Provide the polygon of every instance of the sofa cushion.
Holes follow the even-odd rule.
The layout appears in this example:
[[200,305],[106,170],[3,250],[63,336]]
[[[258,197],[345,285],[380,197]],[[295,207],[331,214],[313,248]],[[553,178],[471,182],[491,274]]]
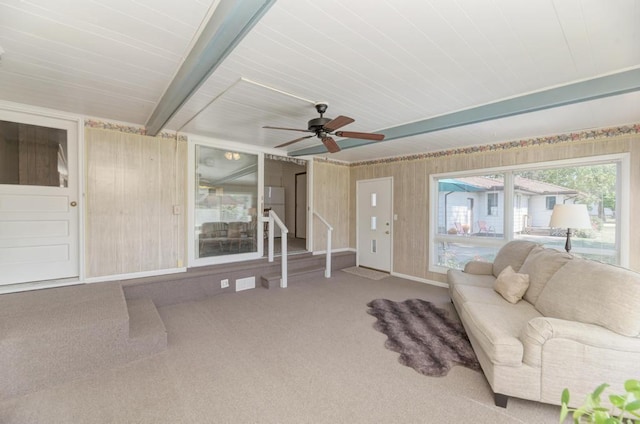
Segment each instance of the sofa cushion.
[[464,272],[466,273],[480,275],[493,275],[493,264],[490,262],[477,261],[473,260],[475,261],[470,261],[465,264],[464,268]]
[[483,303],[499,305],[505,303],[505,299],[490,287],[484,287],[468,285],[454,285],[451,290],[451,298],[457,306],[467,302]]
[[511,304],[501,299],[500,304],[493,304],[474,302],[464,303],[460,308],[461,318],[466,329],[480,345],[480,347],[493,364],[508,366],[520,366],[522,362],[524,349],[519,337],[522,328],[530,319],[541,316],[529,302],[520,302],[516,304]]
[[529,275],[529,287],[524,295],[524,299],[533,304],[535,304],[541,292],[548,281],[555,273],[561,267],[573,258],[570,254],[553,249],[536,246],[531,251],[518,272]]
[[545,316],[599,325],[626,336],[637,337],[640,333],[640,274],[626,269],[589,260],[574,258],[559,269],[546,284],[535,304],[536,309]]
[[519,272],[520,268],[524,262],[531,250],[539,244],[530,241],[520,240],[514,240],[506,244],[499,250],[493,263],[493,274],[496,278],[507,266],[511,265],[514,271]]
[[529,286],[529,274],[516,273],[509,264],[499,275],[493,285],[494,290],[502,296],[507,301],[514,304],[520,300]]
[[466,285],[472,285],[491,288],[496,278],[492,275],[484,275],[470,274],[457,270],[450,269],[447,273],[447,279],[450,286],[461,284]]

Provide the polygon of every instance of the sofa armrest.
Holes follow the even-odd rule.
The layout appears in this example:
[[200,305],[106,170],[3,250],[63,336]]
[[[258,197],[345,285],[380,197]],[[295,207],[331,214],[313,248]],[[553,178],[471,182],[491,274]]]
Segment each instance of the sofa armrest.
[[574,341],[587,346],[604,349],[609,349],[621,352],[627,352],[640,354],[640,338],[624,336],[597,325],[546,317],[537,317],[532,319],[525,325],[520,334],[520,339],[524,346],[523,362],[532,366],[540,367],[542,362],[542,351],[544,344],[553,339],[565,339]]
[[471,261],[465,264],[464,271],[466,273],[478,275],[493,275],[493,265],[491,262],[475,261]]

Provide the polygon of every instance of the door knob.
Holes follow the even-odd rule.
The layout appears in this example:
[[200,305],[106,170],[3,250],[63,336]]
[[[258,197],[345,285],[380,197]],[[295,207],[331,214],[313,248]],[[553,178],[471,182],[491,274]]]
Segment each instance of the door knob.
[[75,207],[77,206],[77,202],[76,201],[72,201],[71,203],[70,201],[70,205],[71,207]]

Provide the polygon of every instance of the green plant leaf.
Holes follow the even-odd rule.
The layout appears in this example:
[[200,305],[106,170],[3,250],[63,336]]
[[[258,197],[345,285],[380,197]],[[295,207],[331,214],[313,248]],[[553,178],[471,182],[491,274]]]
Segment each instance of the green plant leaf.
[[570,400],[570,394],[568,389],[566,387],[562,392],[561,399],[561,403],[569,405],[568,404]]
[[626,401],[626,397],[621,395],[614,394],[609,396],[609,399],[611,403],[615,406],[619,408],[622,408]]
[[629,411],[627,412],[635,411],[639,409],[640,409],[640,400],[637,400],[633,401],[624,406],[624,411]]
[[573,412],[573,418],[575,423],[579,423],[582,416],[586,414],[586,410],[583,409],[583,408],[579,408]]
[[609,387],[609,384],[605,383],[602,384],[596,388],[592,394],[592,398],[593,397],[599,400],[600,396],[607,387]]
[[562,402],[560,415],[559,422],[560,423],[562,423],[564,421],[568,414],[569,410],[566,402],[563,400]]
[[637,391],[640,390],[640,380],[630,379],[626,381],[625,382],[624,387],[627,392]]
[[595,422],[601,424],[605,424],[607,419],[611,418],[610,417],[609,413],[606,411],[595,411],[593,416],[595,420]]

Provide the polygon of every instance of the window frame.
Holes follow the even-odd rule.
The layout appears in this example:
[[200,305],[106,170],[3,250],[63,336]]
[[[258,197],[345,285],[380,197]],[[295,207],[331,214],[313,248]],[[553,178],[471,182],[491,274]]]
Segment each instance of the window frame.
[[[499,196],[498,192],[487,192],[487,216],[494,216],[498,217],[499,215],[498,211],[499,205]],[[494,198],[495,202],[491,201],[489,200]],[[495,208],[495,214],[493,209],[493,208]]]
[[[213,141],[197,137],[189,137],[188,143],[187,200],[187,249],[188,267],[194,267],[230,263],[254,259],[259,259],[263,257],[263,243],[257,242],[257,252],[240,253],[225,255],[202,257],[201,258],[196,255],[195,247],[196,239],[194,230],[195,226],[195,179],[194,177],[196,169],[195,157],[196,145],[219,149],[232,150],[236,152],[249,154],[257,156],[258,162],[257,179],[257,188],[258,212],[262,210],[264,185],[264,152],[254,149],[247,148],[247,146],[233,143]],[[258,224],[257,229],[258,231],[257,238],[258,242],[263,240],[263,226]],[[258,213],[258,219],[262,218],[262,214]]]
[[[545,197],[545,206],[547,210],[553,210],[554,207],[557,202],[557,196],[555,195],[550,195]],[[550,207],[550,203],[552,203],[551,205]],[[554,199],[553,200],[553,201],[550,200]]]
[[[514,212],[513,202],[514,198],[514,173],[531,169],[540,170],[576,166],[589,166],[614,163],[618,164],[618,179],[616,187],[616,236],[618,251],[619,265],[623,267],[629,267],[629,225],[630,213],[629,209],[630,183],[630,153],[625,153],[570,159],[488,168],[480,168],[462,171],[433,174],[428,175],[429,199],[429,225],[428,272],[447,274],[449,268],[436,264],[437,256],[437,243],[460,242],[460,238],[454,235],[438,234],[438,180],[443,179],[500,173],[504,173],[504,202],[498,213],[499,217],[501,210],[504,228],[513,228]],[[514,240],[514,231],[505,231],[502,237],[465,238],[465,244],[471,244],[481,247],[493,247],[498,249],[508,242]]]

